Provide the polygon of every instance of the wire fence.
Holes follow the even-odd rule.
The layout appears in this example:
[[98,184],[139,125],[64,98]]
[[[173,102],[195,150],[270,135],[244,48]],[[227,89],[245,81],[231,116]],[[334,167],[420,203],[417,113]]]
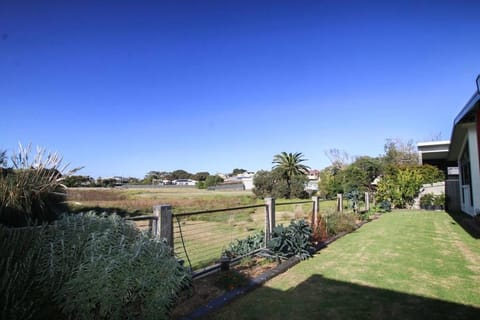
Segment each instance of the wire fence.
[[276,203],[275,216],[275,225],[283,224],[284,226],[289,225],[292,220],[296,220],[303,219],[310,223],[311,221],[312,215],[314,208],[314,204],[310,199],[305,201],[301,201],[280,203]]
[[280,224],[289,225],[292,220],[303,219],[310,223],[318,216],[319,208],[319,197],[312,197],[312,200],[298,201],[292,201],[281,203],[276,203],[274,198],[266,198],[264,204],[182,213],[172,214],[172,209],[170,205],[155,206],[153,215],[126,218],[135,222],[138,228],[149,231],[151,235],[165,239],[169,245],[173,247],[176,257],[184,262],[195,274],[199,274],[210,268],[218,267],[223,252],[234,242],[264,231],[265,243],[270,239],[274,227]]
[[236,239],[243,239],[264,229],[265,221],[265,205],[253,205],[226,209],[210,210],[177,214],[173,216],[173,245],[175,253],[178,258],[182,259],[194,270],[202,269],[218,262],[224,250]]

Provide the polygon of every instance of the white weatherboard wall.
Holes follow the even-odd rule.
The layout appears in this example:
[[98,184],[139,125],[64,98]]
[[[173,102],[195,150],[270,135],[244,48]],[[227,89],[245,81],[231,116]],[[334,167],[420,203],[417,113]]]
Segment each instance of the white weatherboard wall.
[[[468,129],[466,137],[466,142],[469,141],[467,146],[465,142],[464,148],[469,148],[470,163],[471,177],[472,182],[473,208],[470,203],[465,204],[462,199],[461,204],[462,211],[468,214],[473,216],[477,213],[480,213],[480,171],[478,151],[477,136],[475,127],[471,125]],[[462,190],[462,178],[460,178],[460,190]],[[460,167],[460,158],[462,153],[461,151],[458,161]]]
[[472,179],[472,183],[474,202],[474,211],[470,214],[475,215],[476,211],[480,211],[480,177],[479,154],[478,149],[477,134],[475,128],[470,128],[468,132],[469,140],[469,147]]

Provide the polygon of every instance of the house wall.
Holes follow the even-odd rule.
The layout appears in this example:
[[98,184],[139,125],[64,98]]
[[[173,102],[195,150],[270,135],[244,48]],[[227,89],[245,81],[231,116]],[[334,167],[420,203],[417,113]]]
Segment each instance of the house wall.
[[474,211],[470,214],[475,215],[476,211],[480,211],[480,163],[478,143],[477,134],[477,125],[469,130],[469,139],[470,155],[472,179],[472,183],[474,202]]
[[[469,142],[461,149],[469,148],[470,161],[470,165],[472,185],[471,184],[473,199],[473,207],[468,204],[464,206],[463,202],[461,207],[464,212],[470,215],[474,216],[478,210],[480,212],[480,175],[479,152],[477,134],[477,125],[468,127],[466,138],[465,139]],[[460,165],[460,158],[463,151],[461,151],[458,159],[459,167]],[[462,179],[460,179],[460,191],[462,188]]]
[[[477,154],[480,159],[480,108],[477,108],[476,113],[476,131],[477,143],[477,147],[478,153]],[[478,77],[477,80],[478,82]]]

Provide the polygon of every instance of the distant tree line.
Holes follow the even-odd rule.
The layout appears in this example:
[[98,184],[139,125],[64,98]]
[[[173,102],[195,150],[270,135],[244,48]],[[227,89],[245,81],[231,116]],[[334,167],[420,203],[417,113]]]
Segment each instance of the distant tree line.
[[[96,179],[90,176],[82,175],[76,175],[65,177],[63,182],[65,186],[70,187],[113,187],[125,184],[138,184],[149,185],[160,184],[165,181],[170,182],[181,179],[191,179],[197,181],[197,188],[207,188],[224,182],[223,178],[217,175],[211,175],[209,172],[205,171],[198,172],[194,174],[182,169],[179,169],[172,172],[162,171],[150,171],[141,179],[132,177],[124,178],[104,178],[100,177]],[[246,169],[236,168],[227,176],[234,176],[248,171]],[[0,165],[5,157],[4,153],[0,153]]]

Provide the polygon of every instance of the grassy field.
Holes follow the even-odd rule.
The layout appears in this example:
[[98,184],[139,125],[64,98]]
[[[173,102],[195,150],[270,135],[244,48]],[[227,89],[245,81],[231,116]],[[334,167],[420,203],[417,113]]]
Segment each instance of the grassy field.
[[250,191],[214,191],[202,190],[194,188],[165,188],[119,189],[97,188],[70,188],[68,191],[68,200],[70,205],[73,210],[78,211],[92,209],[103,209],[111,212],[115,211],[121,214],[129,215],[150,214],[153,206],[163,204],[170,204],[176,213],[218,208],[230,207],[254,204],[258,202]]
[[474,238],[466,232],[445,212],[400,211],[387,214],[333,243],[310,260],[302,262],[285,273],[267,282],[264,286],[228,305],[211,317],[217,319],[314,319],[318,318],[337,319],[480,319],[480,240]]
[[[211,191],[192,188],[113,189],[101,188],[73,188],[68,190],[68,201],[73,211],[84,211],[92,209],[98,212],[115,212],[124,216],[132,216],[152,213],[152,206],[162,204],[171,204],[175,214],[195,211],[263,204],[264,200],[255,198],[251,191]],[[181,258],[187,260],[186,250],[194,269],[208,265],[219,258],[223,249],[236,239],[242,239],[254,233],[264,229],[265,219],[265,207],[200,215],[174,219],[174,246],[176,254]],[[276,207],[276,223],[287,225],[293,219],[305,218],[309,219],[312,211],[312,203],[304,204],[289,204]],[[335,205],[335,201],[326,201],[321,203],[321,210],[331,210]],[[140,228],[148,228],[148,221],[136,222]],[[276,203],[284,203],[300,201],[297,199],[287,200],[279,199]]]

